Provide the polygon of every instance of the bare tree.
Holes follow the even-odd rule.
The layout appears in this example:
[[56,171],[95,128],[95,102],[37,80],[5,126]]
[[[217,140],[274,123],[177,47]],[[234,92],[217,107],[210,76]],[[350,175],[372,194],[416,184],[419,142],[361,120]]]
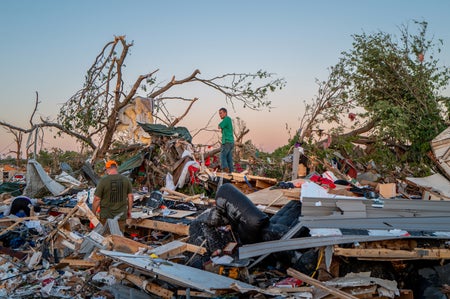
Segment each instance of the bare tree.
[[[146,97],[153,100],[153,116],[156,121],[164,123],[170,127],[178,124],[188,113],[198,98],[186,98],[179,96],[166,96],[165,93],[177,86],[185,84],[199,83],[215,90],[224,95],[227,102],[232,104],[237,101],[243,103],[244,107],[257,110],[270,106],[271,102],[267,98],[267,94],[285,86],[284,79],[270,79],[274,75],[263,71],[252,73],[232,73],[207,79],[200,78],[200,71],[196,70],[190,75],[177,81],[174,75],[169,82],[161,85],[156,83],[155,75],[158,70],[139,76],[131,86],[130,90],[126,90],[123,75],[125,61],[132,43],[127,43],[125,36],[118,36],[105,45],[88,71],[84,86],[65,103],[61,109],[56,123],[42,119],[42,125],[51,126],[73,137],[94,151],[93,161],[104,158],[116,138],[119,111],[131,103],[136,96],[139,89],[147,93]],[[185,111],[179,116],[173,117],[165,108],[165,102],[174,100],[185,101],[189,103]],[[254,82],[260,81],[259,86]]]
[[[33,119],[37,110],[39,103],[39,97],[38,92],[36,92],[35,105],[32,113],[29,120],[30,128],[23,128],[7,123],[3,121],[0,121],[0,126],[4,127],[8,133],[13,134],[16,147],[17,148],[9,153],[15,153],[17,166],[20,166],[20,162],[22,157],[23,151],[22,149],[23,145],[23,141],[24,135],[29,134],[28,143],[26,149],[27,158],[28,158],[30,149],[34,146],[34,154],[36,154],[36,149],[39,129],[40,129],[46,125],[40,124],[34,124]],[[33,141],[31,137],[34,132],[35,134],[35,138]]]

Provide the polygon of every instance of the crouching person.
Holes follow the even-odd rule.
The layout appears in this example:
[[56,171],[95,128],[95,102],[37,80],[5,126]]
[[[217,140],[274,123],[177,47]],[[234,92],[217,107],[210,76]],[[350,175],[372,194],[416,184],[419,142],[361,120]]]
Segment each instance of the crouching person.
[[13,199],[9,207],[4,211],[4,215],[6,216],[11,215],[15,215],[19,217],[29,217],[32,213],[32,211],[38,213],[39,213],[41,209],[39,205],[44,203],[39,199],[31,198],[29,198],[25,196],[18,196]]

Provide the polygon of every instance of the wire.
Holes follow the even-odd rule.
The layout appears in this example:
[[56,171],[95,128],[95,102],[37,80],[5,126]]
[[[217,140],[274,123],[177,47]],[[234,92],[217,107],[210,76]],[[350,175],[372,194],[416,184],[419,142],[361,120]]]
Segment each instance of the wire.
[[320,253],[318,261],[315,269],[311,276],[313,278],[317,272],[320,267],[320,265],[322,261],[324,254],[324,250],[322,249],[320,249]]

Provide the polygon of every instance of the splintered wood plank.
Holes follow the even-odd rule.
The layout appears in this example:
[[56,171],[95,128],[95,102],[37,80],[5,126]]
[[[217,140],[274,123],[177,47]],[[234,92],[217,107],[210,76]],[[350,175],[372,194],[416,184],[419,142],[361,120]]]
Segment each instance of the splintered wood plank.
[[291,199],[286,197],[283,193],[282,189],[273,189],[267,188],[265,189],[245,195],[256,205],[267,205],[269,204],[276,199],[279,198],[276,202],[277,207],[278,206],[283,206],[288,203]]
[[188,225],[181,223],[171,223],[153,220],[149,219],[145,219],[140,221],[135,220],[137,219],[133,219],[129,222],[129,226],[134,226],[146,228],[156,230],[164,231],[174,233],[178,235],[186,236],[189,235],[189,225]]
[[283,195],[289,198],[290,199],[294,199],[299,200],[300,198],[301,192],[301,188],[293,188],[289,189],[282,189]]
[[198,254],[203,255],[207,252],[206,248],[192,244],[188,243],[186,243],[186,251],[190,251],[189,252]]
[[79,210],[78,208],[77,214],[81,214],[83,216],[87,217],[89,220],[93,225],[95,227],[100,223],[98,219],[92,211],[87,205],[85,202],[82,202],[78,204]]
[[152,247],[147,245],[130,239],[122,236],[116,235],[110,235],[113,247],[112,246],[113,250],[117,251],[130,253],[134,253],[138,252],[140,248],[144,248],[150,250],[154,248]]
[[131,282],[145,291],[149,292],[156,295],[160,298],[168,299],[173,298],[174,293],[173,292],[158,285],[154,283],[148,281],[136,275],[128,273],[117,268],[111,268],[110,273],[115,276],[119,280],[125,279]]
[[306,283],[316,287],[325,291],[337,297],[337,298],[348,299],[357,299],[359,298],[352,295],[333,287],[328,286],[319,281],[312,278],[300,272],[295,270],[295,269],[290,268],[287,270],[287,274],[291,276],[301,280]]
[[186,217],[196,213],[198,212],[196,211],[179,210],[171,209],[171,213],[165,217],[175,218],[179,218],[178,219]]
[[177,290],[177,295],[182,296],[188,296],[188,295],[193,297],[206,298],[214,298],[217,296],[215,295],[209,294],[205,292],[202,292],[189,290],[189,292],[185,290]]
[[255,186],[255,187],[259,189],[263,189],[268,188],[276,184],[276,181],[275,183],[273,182],[268,182],[264,180],[258,179],[256,179]]
[[60,259],[60,264],[67,264],[71,267],[76,268],[90,268],[96,266],[97,262],[98,261],[92,261],[77,259],[73,259],[65,258],[61,260]]
[[199,254],[202,255],[206,253],[206,248],[205,248],[191,244],[190,244],[175,240],[169,243],[160,246],[151,250],[150,252],[156,254],[158,257],[166,259],[172,256],[176,256],[186,251]]

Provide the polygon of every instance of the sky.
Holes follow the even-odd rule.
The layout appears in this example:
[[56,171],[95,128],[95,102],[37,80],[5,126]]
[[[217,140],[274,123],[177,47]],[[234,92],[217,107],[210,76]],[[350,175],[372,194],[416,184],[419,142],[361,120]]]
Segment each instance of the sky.
[[[316,79],[323,80],[327,78],[329,68],[338,62],[341,52],[351,50],[354,34],[382,32],[399,35],[399,27],[415,20],[429,22],[428,33],[444,42],[440,59],[444,65],[450,65],[450,0],[419,1],[415,0],[319,0],[312,1],[294,0],[270,1],[266,0],[188,1],[174,0],[170,1],[132,0],[127,1],[105,0],[38,0],[1,0],[0,5],[0,31],[2,39],[0,46],[0,120],[28,129],[37,91],[40,102],[35,120],[42,117],[54,120],[63,103],[83,86],[85,74],[104,45],[118,35],[125,35],[127,40],[134,44],[126,61],[126,76],[131,83],[141,75],[157,70],[157,82],[167,82],[173,76],[179,79],[189,76],[196,68],[200,70],[203,79],[228,73],[250,73],[262,70],[274,73],[276,78],[285,78],[286,88],[269,95],[273,108],[260,111],[245,110],[239,102],[233,106],[225,102],[225,97],[212,91],[187,87],[181,91],[200,98],[186,117],[179,125],[188,128],[192,134],[204,127],[214,130],[220,121],[217,111],[221,107],[228,108],[229,116],[243,120],[250,131],[246,138],[261,150],[269,152],[288,143],[288,140],[299,127],[305,101],[311,101],[317,93]],[[67,137],[53,138],[53,133],[46,133],[44,148],[60,147],[64,150],[79,150],[79,146]],[[0,155],[6,156],[10,150],[15,150],[13,136],[0,127]],[[194,137],[193,143],[210,144],[218,141],[219,132],[208,131]]]

